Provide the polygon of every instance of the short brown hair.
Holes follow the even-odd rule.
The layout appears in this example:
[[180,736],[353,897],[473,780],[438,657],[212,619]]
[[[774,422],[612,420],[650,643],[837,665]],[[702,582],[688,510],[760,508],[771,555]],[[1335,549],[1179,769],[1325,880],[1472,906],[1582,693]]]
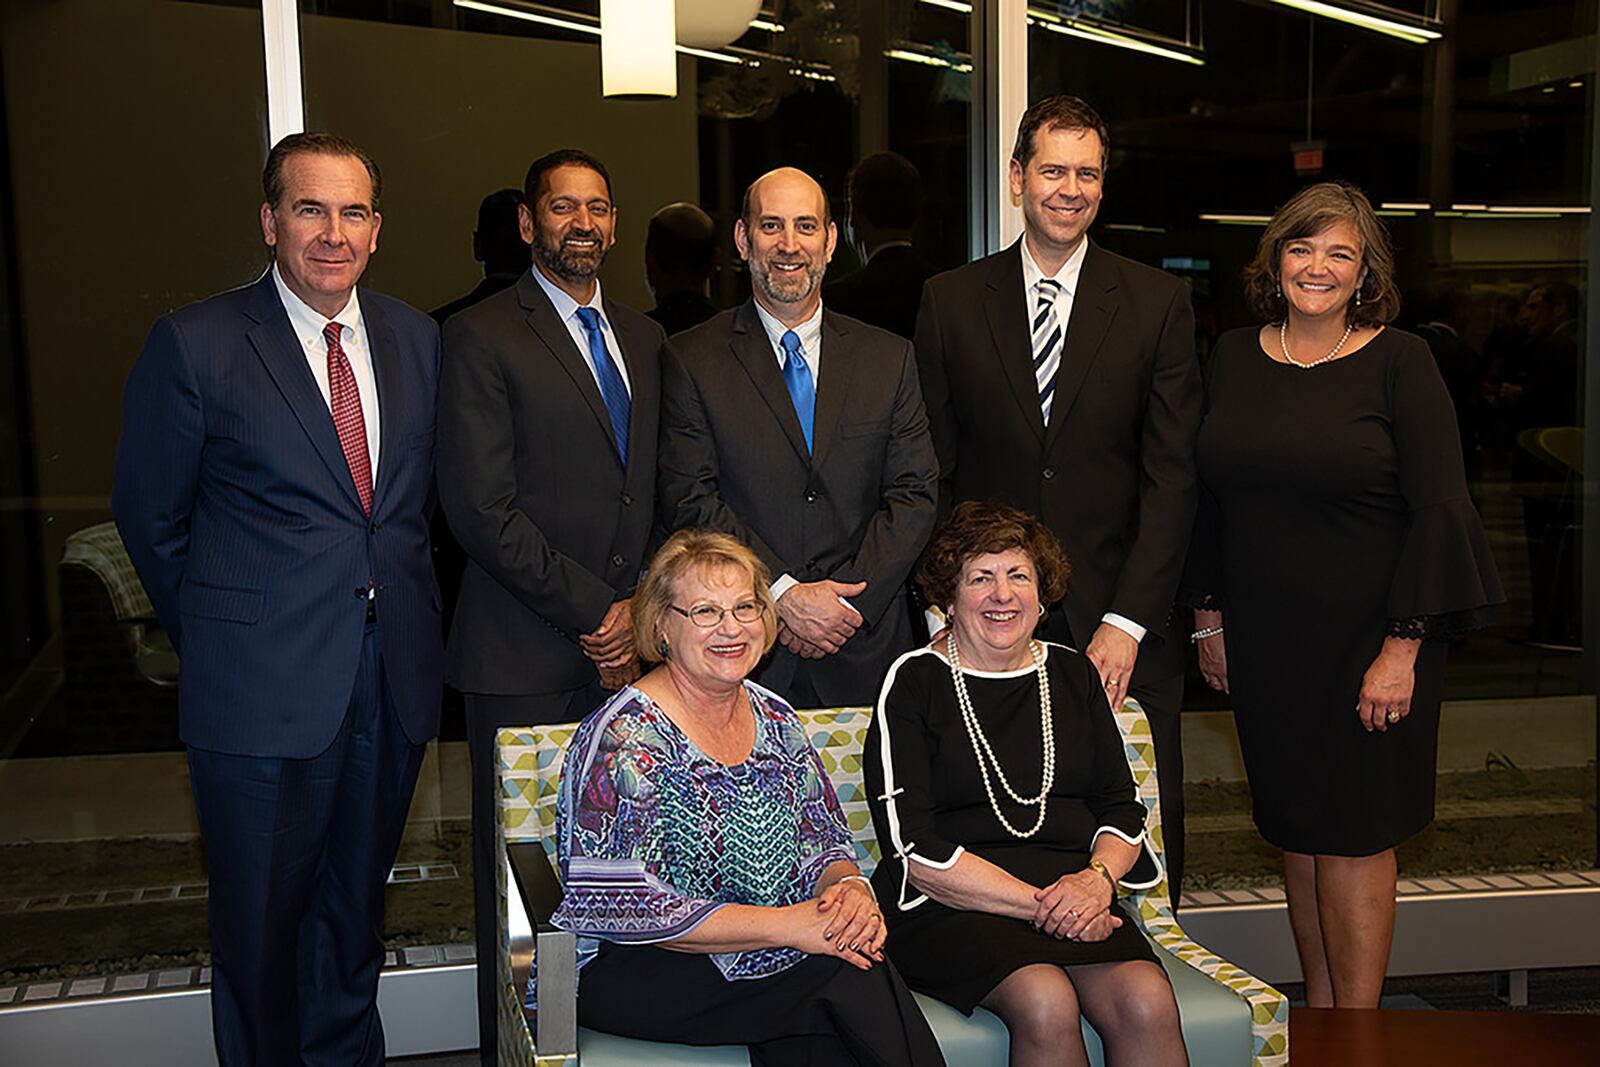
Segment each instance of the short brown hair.
[[1339,180],[1308,185],[1280,208],[1262,233],[1255,256],[1242,274],[1247,298],[1253,311],[1266,323],[1284,322],[1288,305],[1280,287],[1279,267],[1285,244],[1320,234],[1340,220],[1353,224],[1362,241],[1362,264],[1366,273],[1355,298],[1346,306],[1346,324],[1356,326],[1391,322],[1400,310],[1400,296],[1396,286],[1394,254],[1388,233],[1365,194],[1358,187]]
[[1063,94],[1057,94],[1037,101],[1027,109],[1020,120],[1012,158],[1021,168],[1026,168],[1035,151],[1034,136],[1039,129],[1082,129],[1096,133],[1102,145],[1102,168],[1109,158],[1109,132],[1104,121],[1090,105],[1079,97]]
[[976,556],[1021,549],[1030,559],[1035,569],[1041,605],[1057,603],[1065,594],[1071,569],[1059,540],[1038,518],[1015,507],[969,500],[957,506],[949,519],[932,537],[916,579],[928,603],[947,609],[953,602],[964,565]]
[[635,648],[641,660],[649,664],[659,663],[665,658],[661,651],[661,620],[675,598],[677,580],[694,569],[730,567],[744,572],[751,580],[756,600],[761,605],[764,634],[763,655],[773,647],[777,633],[776,609],[770,593],[771,578],[769,570],[754,552],[734,537],[712,530],[691,528],[675,532],[657,552],[650,562],[647,575],[633,597],[631,611]]
[[371,187],[372,210],[377,213],[382,189],[381,173],[375,161],[364,151],[351,142],[332,133],[314,131],[291,134],[281,139],[270,151],[263,170],[263,189],[266,203],[275,210],[279,205],[284,192],[283,171],[289,158],[297,154],[308,154],[353,157],[361,163],[369,175]]

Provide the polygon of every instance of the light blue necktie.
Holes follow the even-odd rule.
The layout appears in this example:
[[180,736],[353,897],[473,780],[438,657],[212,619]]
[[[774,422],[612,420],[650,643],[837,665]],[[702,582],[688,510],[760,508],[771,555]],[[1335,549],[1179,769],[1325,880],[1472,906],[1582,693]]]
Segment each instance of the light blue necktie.
[[810,369],[802,354],[802,345],[796,331],[790,330],[783,334],[780,340],[786,357],[783,369],[784,378],[798,417],[809,455],[812,449],[815,400],[815,387]]
[[611,420],[618,452],[624,466],[627,462],[631,408],[631,399],[621,374],[610,354],[601,327],[599,313],[594,307],[579,307],[576,313],[587,335],[589,349],[604,402]]

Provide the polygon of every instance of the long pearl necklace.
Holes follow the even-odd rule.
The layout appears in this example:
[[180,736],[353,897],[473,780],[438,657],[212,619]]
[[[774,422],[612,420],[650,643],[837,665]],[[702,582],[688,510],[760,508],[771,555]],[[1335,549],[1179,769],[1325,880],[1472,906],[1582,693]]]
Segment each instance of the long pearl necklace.
[[1285,361],[1291,365],[1306,370],[1331,361],[1337,357],[1353,332],[1353,325],[1348,324],[1340,340],[1328,354],[1318,359],[1308,362],[1301,362],[1294,359],[1290,354],[1286,340],[1287,320],[1280,324],[1280,347]]
[[[990,806],[1003,828],[1014,837],[1024,840],[1033,836],[1041,829],[1046,816],[1047,800],[1053,786],[1055,767],[1055,752],[1050,691],[1043,647],[1038,641],[1030,641],[1029,650],[1037,673],[1043,744],[1043,770],[1041,790],[1036,797],[1022,797],[1013,789],[1003,772],[973,708],[960,662],[956,636],[953,630],[946,639],[947,655],[959,708],[972,744]],[[997,800],[989,769],[991,765],[1003,789],[1016,804],[1038,808],[1035,824],[1026,831],[1019,830],[1008,821]]]

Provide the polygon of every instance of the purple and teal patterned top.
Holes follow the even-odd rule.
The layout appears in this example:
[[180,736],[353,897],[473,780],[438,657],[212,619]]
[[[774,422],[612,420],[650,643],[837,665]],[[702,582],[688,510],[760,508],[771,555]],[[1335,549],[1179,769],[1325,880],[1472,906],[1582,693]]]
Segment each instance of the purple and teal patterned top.
[[[595,956],[601,940],[627,944],[659,943],[684,936],[725,904],[788,906],[810,898],[822,873],[835,862],[855,862],[854,845],[832,785],[794,710],[776,695],[747,680],[745,686],[757,723],[751,756],[731,767],[706,756],[641,690],[627,686],[581,724],[568,748],[557,799],[557,850],[564,895],[553,924],[577,934],[579,969]],[[765,977],[797,964],[805,954],[789,947],[713,954],[711,958],[729,980]]]

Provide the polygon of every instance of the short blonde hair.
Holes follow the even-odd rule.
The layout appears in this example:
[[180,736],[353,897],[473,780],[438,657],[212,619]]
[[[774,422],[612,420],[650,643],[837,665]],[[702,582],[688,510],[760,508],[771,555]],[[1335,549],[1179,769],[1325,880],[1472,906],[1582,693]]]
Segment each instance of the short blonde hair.
[[771,576],[768,568],[748,547],[732,536],[709,529],[683,529],[672,535],[650,561],[646,577],[634,595],[631,612],[635,645],[640,660],[647,664],[657,664],[665,658],[660,648],[661,620],[675,598],[677,580],[696,568],[733,568],[743,572],[751,581],[755,598],[761,607],[761,619],[764,632],[763,655],[771,649],[776,640],[777,620],[775,604],[770,595]]

